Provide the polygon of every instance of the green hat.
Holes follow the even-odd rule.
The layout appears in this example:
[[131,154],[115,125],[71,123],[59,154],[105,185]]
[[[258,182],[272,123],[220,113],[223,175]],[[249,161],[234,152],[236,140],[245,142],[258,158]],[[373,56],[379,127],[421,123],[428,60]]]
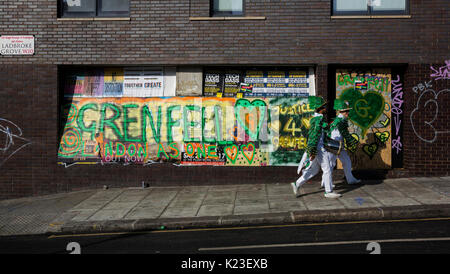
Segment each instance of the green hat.
[[308,99],[308,101],[310,108],[315,110],[326,105],[327,104],[322,97],[314,96],[309,96]]
[[336,99],[334,102],[334,109],[338,111],[344,111],[351,110],[351,109],[348,102],[341,99]]

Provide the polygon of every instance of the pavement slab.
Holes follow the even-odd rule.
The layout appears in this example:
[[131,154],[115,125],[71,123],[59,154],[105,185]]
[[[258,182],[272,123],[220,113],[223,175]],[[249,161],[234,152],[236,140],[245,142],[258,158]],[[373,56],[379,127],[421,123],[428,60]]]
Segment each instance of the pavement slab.
[[165,209],[165,207],[149,206],[140,206],[134,208],[128,212],[124,219],[154,219],[159,217]]
[[199,210],[199,206],[194,206],[196,207],[170,207],[168,208],[162,213],[160,218],[170,218],[189,217],[195,217],[197,214]]
[[223,204],[219,205],[202,205],[199,210],[197,215],[198,217],[209,216],[223,216],[232,215],[234,206],[233,204]]
[[5,235],[17,235],[42,234],[46,232],[50,229],[58,230],[59,226],[70,220],[70,215],[64,214],[76,205],[93,195],[94,191],[78,191],[75,192],[22,199],[15,201],[1,201],[2,209],[2,214],[0,214],[0,236]]
[[272,200],[270,201],[269,202],[269,208],[271,212],[288,212],[293,211],[304,210],[308,209],[306,207],[301,200],[293,201]]
[[257,204],[239,205],[235,205],[233,214],[236,215],[253,214],[270,213],[269,204],[267,203],[259,203]]
[[119,220],[123,218],[131,209],[129,208],[123,208],[119,209],[104,209],[98,211],[87,220],[91,221],[96,221],[115,220]]
[[365,208],[379,207],[383,206],[382,204],[373,198],[368,196],[363,196],[349,197],[345,196],[345,197],[339,199],[339,201],[343,203],[346,209],[347,208]]

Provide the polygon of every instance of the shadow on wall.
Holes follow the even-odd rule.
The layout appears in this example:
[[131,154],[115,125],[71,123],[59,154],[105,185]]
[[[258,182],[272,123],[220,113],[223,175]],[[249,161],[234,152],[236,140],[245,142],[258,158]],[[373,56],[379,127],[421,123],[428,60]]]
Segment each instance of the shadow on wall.
[[[378,133],[367,133],[367,140],[373,140],[375,141],[367,144],[359,144],[357,153],[353,153],[349,152],[349,155],[352,161],[352,167],[355,169],[360,169],[365,170],[369,162],[371,166],[375,166],[378,169],[391,169],[391,159],[390,155],[382,155],[381,151],[387,147],[386,142],[389,137],[383,136]],[[358,166],[362,167],[364,168],[358,168]]]

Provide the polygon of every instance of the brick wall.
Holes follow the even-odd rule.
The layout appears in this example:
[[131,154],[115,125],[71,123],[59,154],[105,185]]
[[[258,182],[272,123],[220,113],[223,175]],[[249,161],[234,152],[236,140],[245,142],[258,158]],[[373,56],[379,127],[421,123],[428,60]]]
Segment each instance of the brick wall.
[[442,62],[448,53],[449,15],[450,2],[446,0],[411,1],[411,19],[330,19],[331,0],[300,0],[296,1],[264,0],[246,0],[246,16],[265,16],[267,20],[189,21],[190,17],[209,16],[209,1],[166,0],[162,1],[142,1],[130,0],[130,21],[57,21],[57,0],[6,1],[0,3],[0,34],[27,34],[36,36],[36,55],[31,57],[1,57],[0,63],[67,64],[126,64],[130,63],[149,64],[213,64],[296,64],[371,63],[413,63],[422,64]]
[[432,174],[441,175],[449,175],[450,167],[450,108],[450,79],[436,79],[439,77],[432,77],[433,71],[430,66],[436,69],[445,66],[444,62],[436,64],[411,64],[406,72],[404,94],[405,99],[404,116],[405,129],[403,135],[405,151],[404,152],[404,168],[408,170],[412,174],[418,176],[428,176]]
[[34,194],[55,192],[58,188],[58,181],[55,175],[57,168],[55,164],[57,149],[57,104],[58,100],[57,85],[57,67],[52,65],[0,65],[0,117],[1,143],[2,153],[0,153],[0,197],[17,197]]
[[[246,16],[265,16],[267,20],[193,21],[188,18],[209,16],[209,1],[162,0],[158,1],[130,1],[130,21],[57,21],[57,0],[6,1],[0,2],[0,35],[35,35],[35,56],[0,56],[0,116],[3,128],[7,125],[11,133],[0,136],[0,146],[13,137],[15,142],[6,152],[10,157],[0,165],[0,199],[58,192],[105,185],[114,186],[139,186],[143,180],[153,185],[250,183],[269,182],[285,182],[296,178],[295,167],[271,167],[257,168],[235,167],[177,167],[167,164],[145,166],[95,166],[77,165],[67,168],[56,164],[58,140],[58,65],[85,64],[125,65],[129,64],[168,65],[316,65],[317,93],[329,98],[330,80],[330,67],[341,64],[405,65],[404,80],[403,153],[403,168],[375,174],[388,177],[412,176],[449,175],[450,166],[449,153],[449,95],[445,92],[418,115],[410,118],[423,92],[413,89],[421,83],[432,81],[432,89],[436,92],[450,88],[449,80],[434,80],[430,66],[440,68],[448,59],[450,0],[411,1],[411,19],[330,19],[331,0],[305,0],[291,1],[269,0],[246,0]],[[439,123],[432,123],[440,132],[435,139],[425,122],[433,119],[435,105],[439,107]],[[362,177],[374,174],[356,172]],[[335,176],[342,176],[338,171]]]

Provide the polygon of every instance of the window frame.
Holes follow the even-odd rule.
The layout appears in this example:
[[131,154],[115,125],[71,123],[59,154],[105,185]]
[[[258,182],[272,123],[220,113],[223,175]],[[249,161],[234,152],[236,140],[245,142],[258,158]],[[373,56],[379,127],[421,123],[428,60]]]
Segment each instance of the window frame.
[[246,4],[245,0],[242,0],[242,12],[233,14],[232,12],[220,11],[214,11],[214,0],[210,0],[210,17],[240,17],[245,16],[245,8]]
[[409,0],[405,0],[405,9],[401,11],[399,10],[392,10],[374,11],[372,6],[367,5],[367,7],[366,11],[336,11],[337,3],[338,0],[331,0],[332,2],[332,16],[374,16],[381,15],[379,16],[386,15],[409,15],[410,13],[410,2]]
[[128,11],[126,12],[101,12],[101,4],[103,0],[95,0],[95,11],[91,12],[64,12],[64,5],[63,0],[58,0],[57,5],[58,3],[58,18],[106,18],[111,17],[113,18],[118,17],[116,18],[129,17],[130,15],[130,0],[128,0]]

